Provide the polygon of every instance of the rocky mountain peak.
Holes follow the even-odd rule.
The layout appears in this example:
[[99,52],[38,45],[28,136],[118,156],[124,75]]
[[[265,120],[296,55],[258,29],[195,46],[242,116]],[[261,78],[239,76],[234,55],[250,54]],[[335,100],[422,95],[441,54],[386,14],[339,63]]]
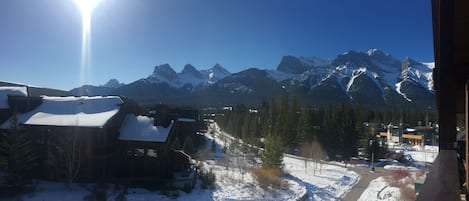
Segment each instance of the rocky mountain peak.
[[125,84],[121,83],[116,79],[110,79],[107,83],[102,86],[104,87],[113,88],[117,88],[124,85]]
[[182,74],[186,74],[191,75],[197,78],[201,78],[202,80],[203,76],[195,67],[190,64],[186,64],[181,72]]
[[163,65],[155,66],[155,67],[153,72],[151,76],[150,74],[150,78],[162,79],[161,78],[171,81],[177,79],[177,73],[173,70],[169,64],[161,64]]
[[281,72],[297,74],[300,74],[312,68],[311,64],[309,64],[306,62],[305,62],[299,58],[292,56],[288,55],[290,56],[283,56],[280,62],[277,67],[277,70]]
[[231,74],[229,71],[224,68],[219,64],[218,63],[214,65],[215,66],[211,68],[212,70],[212,72],[218,72],[224,74]]
[[370,61],[370,56],[366,53],[361,52],[352,50],[343,53],[337,56],[331,63],[331,65],[336,66],[348,65],[348,64],[356,66],[372,66],[371,59]]

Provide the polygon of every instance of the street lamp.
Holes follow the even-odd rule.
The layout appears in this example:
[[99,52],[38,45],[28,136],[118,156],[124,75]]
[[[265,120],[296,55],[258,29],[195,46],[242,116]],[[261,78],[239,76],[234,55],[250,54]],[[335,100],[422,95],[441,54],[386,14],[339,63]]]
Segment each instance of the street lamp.
[[374,150],[373,143],[373,139],[370,139],[369,141],[369,145],[371,152],[371,171],[373,172],[375,171],[374,158]]

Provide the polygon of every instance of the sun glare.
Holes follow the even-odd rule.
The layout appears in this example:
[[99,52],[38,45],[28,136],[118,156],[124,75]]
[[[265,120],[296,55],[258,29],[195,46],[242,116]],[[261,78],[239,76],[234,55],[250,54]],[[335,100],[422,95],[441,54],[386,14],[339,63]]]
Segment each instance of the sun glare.
[[81,12],[82,18],[82,46],[81,55],[80,78],[80,85],[85,85],[86,78],[90,78],[91,66],[91,36],[90,38],[91,32],[91,19],[93,10],[99,2],[99,0],[74,0]]
[[88,32],[90,31],[91,19],[92,11],[96,6],[98,4],[99,0],[75,0],[75,2],[79,8],[81,12],[82,16],[82,20],[83,32]]

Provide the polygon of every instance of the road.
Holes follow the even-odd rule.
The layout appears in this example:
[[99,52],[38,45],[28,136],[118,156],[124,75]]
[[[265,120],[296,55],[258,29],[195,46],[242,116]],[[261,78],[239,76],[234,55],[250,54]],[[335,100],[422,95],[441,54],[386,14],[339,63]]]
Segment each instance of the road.
[[391,171],[385,169],[381,167],[376,167],[374,173],[371,172],[369,168],[355,168],[351,167],[353,168],[348,168],[356,172],[360,175],[360,180],[352,189],[343,199],[343,201],[355,201],[359,199],[361,195],[368,186],[368,185],[372,180],[377,178],[377,177],[389,175],[391,174]]

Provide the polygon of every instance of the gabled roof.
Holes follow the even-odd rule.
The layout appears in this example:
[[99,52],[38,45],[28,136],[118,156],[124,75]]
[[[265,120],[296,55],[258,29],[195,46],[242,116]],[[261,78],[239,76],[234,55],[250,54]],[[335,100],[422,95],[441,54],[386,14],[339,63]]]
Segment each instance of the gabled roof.
[[9,109],[8,98],[9,95],[28,96],[27,87],[25,86],[0,86],[0,109]]
[[[113,116],[117,114],[123,101],[119,96],[109,96],[103,97],[99,96],[93,97],[54,97],[42,96],[42,103],[36,108],[29,112],[16,115],[20,124],[31,125],[65,126],[86,127],[95,127],[100,128],[104,126]],[[8,128],[10,123],[11,122],[7,121],[1,125],[0,128]]]
[[172,122],[167,128],[160,126],[154,126],[154,122],[153,118],[150,118],[146,116],[136,116],[133,114],[127,114],[125,118],[119,131],[120,131],[119,140],[130,141],[134,141],[157,142],[166,142],[173,124]]

